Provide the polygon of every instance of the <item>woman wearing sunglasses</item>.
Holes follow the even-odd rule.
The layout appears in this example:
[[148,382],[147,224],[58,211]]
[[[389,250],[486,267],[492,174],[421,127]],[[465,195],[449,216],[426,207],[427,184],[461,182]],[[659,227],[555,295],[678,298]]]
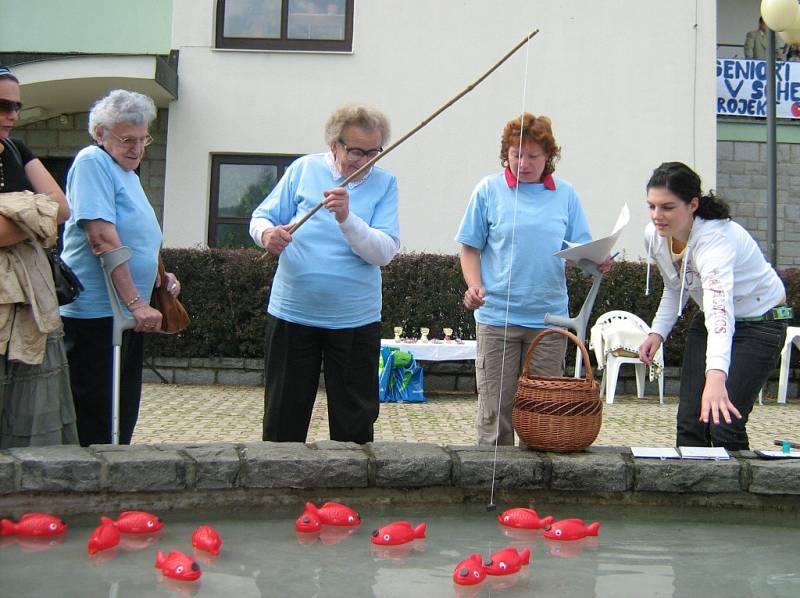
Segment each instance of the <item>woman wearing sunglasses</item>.
[[[0,268],[5,273],[0,279],[0,397],[0,448],[65,444],[75,444],[78,440],[61,322],[49,263],[41,248],[56,244],[58,225],[68,219],[69,210],[64,193],[43,165],[20,140],[9,138],[22,109],[19,80],[8,68],[0,66]],[[20,195],[23,190],[50,196]]]

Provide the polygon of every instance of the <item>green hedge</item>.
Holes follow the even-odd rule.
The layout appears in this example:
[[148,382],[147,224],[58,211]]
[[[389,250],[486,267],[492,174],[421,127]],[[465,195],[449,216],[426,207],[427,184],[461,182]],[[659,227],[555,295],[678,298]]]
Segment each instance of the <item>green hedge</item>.
[[[162,252],[168,270],[176,273],[184,286],[181,297],[193,321],[186,331],[174,337],[148,335],[147,355],[163,357],[263,357],[263,337],[266,301],[276,263],[272,256],[261,260],[262,252],[254,249],[225,250],[167,249]],[[418,336],[420,327],[429,326],[432,337],[441,337],[441,327],[451,327],[460,338],[475,338],[475,327],[472,313],[463,307],[461,301],[465,287],[461,274],[457,256],[412,253],[398,255],[383,271],[382,336],[393,337],[392,327],[402,326],[406,336]],[[633,312],[649,323],[656,311],[662,288],[661,278],[655,267],[651,273],[651,294],[644,296],[646,265],[642,262],[618,262],[605,276],[595,303],[591,321],[606,311],[617,309]],[[666,343],[666,363],[679,366],[687,318],[696,310],[691,302]],[[577,313],[592,283],[578,269],[568,269],[568,282],[571,315]],[[781,273],[787,287],[789,304],[800,307],[800,270],[792,269]]]

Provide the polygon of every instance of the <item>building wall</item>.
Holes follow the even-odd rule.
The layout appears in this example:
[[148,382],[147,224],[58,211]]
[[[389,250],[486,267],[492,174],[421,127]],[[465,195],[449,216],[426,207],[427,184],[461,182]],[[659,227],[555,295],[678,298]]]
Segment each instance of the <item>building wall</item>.
[[[88,113],[78,113],[52,118],[23,127],[15,128],[11,136],[22,140],[38,158],[67,158],[71,160],[80,150],[92,142],[88,132]],[[145,158],[141,161],[140,172],[140,180],[160,222],[163,221],[165,159],[166,153],[166,141],[169,115],[167,110],[159,110],[157,118],[149,130],[155,141],[146,150]]]
[[[753,141],[719,141],[718,147],[717,191],[728,200],[731,206],[733,218],[748,230],[758,242],[763,252],[767,253],[767,165],[766,158],[767,148],[765,143]],[[777,248],[779,268],[800,266],[800,143],[778,143],[777,151]]]
[[629,258],[642,255],[641,233],[647,218],[643,187],[652,169],[664,160],[682,160],[694,165],[708,182],[716,175],[715,81],[712,75],[716,51],[716,4],[691,0],[664,2],[591,3],[580,1],[510,0],[501,4],[482,0],[440,0],[436,2],[377,0],[355,2],[353,53],[341,54],[237,51],[213,49],[214,0],[174,0],[173,47],[179,51],[179,99],[170,106],[164,222],[166,244],[174,247],[206,244],[211,156],[212,152],[300,154],[325,150],[322,128],[331,110],[348,101],[364,101],[380,107],[391,117],[395,139],[466,87],[535,26],[541,31],[529,44],[468,95],[381,162],[398,175],[401,197],[401,233],[403,250],[453,253],[457,248],[453,239],[472,188],[484,176],[498,170],[499,137],[504,124],[524,110],[550,116],[563,154],[556,173],[573,183],[580,193],[595,235],[609,233],[623,204],[628,202],[633,217],[619,244]]
[[173,0],[142,0],[130,1],[108,0],[0,0],[0,52],[49,53],[169,54]]

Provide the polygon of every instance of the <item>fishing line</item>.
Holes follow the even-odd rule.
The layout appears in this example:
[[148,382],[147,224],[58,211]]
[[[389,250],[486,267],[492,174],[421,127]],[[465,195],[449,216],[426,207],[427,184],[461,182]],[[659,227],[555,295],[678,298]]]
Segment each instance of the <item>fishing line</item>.
[[525,55],[522,96],[522,106],[520,114],[520,130],[517,156],[516,181],[514,197],[514,206],[512,224],[511,247],[508,271],[508,278],[502,353],[499,390],[496,416],[497,416],[490,496],[490,500],[486,507],[487,512],[497,509],[494,499],[499,439],[500,414],[503,391],[504,374],[506,357],[508,324],[510,307],[511,283],[516,234],[516,225],[518,198],[520,185],[519,176],[522,159],[522,148],[523,132],[525,124],[525,114],[530,44],[527,44]]

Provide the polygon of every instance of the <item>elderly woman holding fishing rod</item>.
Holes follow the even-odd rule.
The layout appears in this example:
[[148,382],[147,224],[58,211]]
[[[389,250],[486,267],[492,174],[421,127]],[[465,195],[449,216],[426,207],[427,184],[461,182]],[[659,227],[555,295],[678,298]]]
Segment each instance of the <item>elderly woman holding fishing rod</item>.
[[[527,347],[545,328],[545,314],[568,316],[568,301],[564,259],[552,255],[563,248],[564,242],[583,243],[591,240],[590,230],[577,193],[569,183],[553,175],[560,152],[547,117],[526,113],[507,122],[502,134],[500,156],[503,171],[483,178],[474,189],[456,238],[461,245],[460,258],[462,271],[467,287],[463,300],[465,307],[475,311],[477,335],[476,378],[478,390],[477,438],[479,444],[511,445],[515,441],[511,419],[513,400]],[[530,373],[539,376],[561,376],[563,371],[567,340],[561,335],[550,335],[541,341],[533,358]],[[601,272],[609,269],[612,258],[607,258],[600,266]]]
[[[380,347],[381,285],[380,267],[389,263],[399,249],[398,192],[395,176],[376,166],[361,168],[379,155],[390,136],[388,119],[377,109],[361,105],[347,105],[336,110],[325,123],[325,139],[329,152],[304,156],[293,163],[269,195],[252,214],[250,232],[254,242],[280,258],[269,298],[265,344],[265,406],[263,440],[305,442],[316,395],[321,364],[324,368],[331,440],[365,443],[373,441],[373,427],[379,411],[377,370]],[[293,227],[321,201],[325,209],[292,234]]]

